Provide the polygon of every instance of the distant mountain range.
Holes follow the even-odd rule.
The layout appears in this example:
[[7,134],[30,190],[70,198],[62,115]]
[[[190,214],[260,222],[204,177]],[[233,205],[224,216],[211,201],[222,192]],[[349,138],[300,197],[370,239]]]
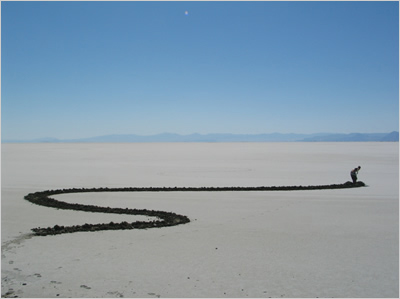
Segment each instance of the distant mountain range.
[[182,135],[171,133],[167,133],[145,136],[131,134],[119,135],[108,135],[95,137],[76,139],[67,139],[45,138],[30,140],[2,140],[2,143],[123,143],[146,142],[399,142],[399,131],[394,131],[390,133],[353,133],[347,134],[327,133],[305,134],[284,134],[280,133],[262,134],[200,134],[196,133],[187,135]]

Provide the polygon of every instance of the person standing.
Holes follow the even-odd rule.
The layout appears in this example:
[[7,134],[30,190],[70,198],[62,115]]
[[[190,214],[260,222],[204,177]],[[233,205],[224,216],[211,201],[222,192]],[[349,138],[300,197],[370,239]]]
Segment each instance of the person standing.
[[358,167],[352,170],[350,174],[354,184],[357,182],[357,175],[358,173],[361,168],[361,166],[358,166]]

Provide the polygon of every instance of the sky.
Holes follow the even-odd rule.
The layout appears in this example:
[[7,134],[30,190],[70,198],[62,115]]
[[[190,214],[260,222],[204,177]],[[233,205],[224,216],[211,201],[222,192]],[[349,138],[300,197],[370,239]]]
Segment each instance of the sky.
[[284,133],[381,133],[399,130],[399,2],[389,2],[150,2],[8,2],[1,1],[1,127],[2,139],[31,139],[47,137],[67,139],[116,134],[152,135],[166,132],[182,134],[233,133],[237,134]]

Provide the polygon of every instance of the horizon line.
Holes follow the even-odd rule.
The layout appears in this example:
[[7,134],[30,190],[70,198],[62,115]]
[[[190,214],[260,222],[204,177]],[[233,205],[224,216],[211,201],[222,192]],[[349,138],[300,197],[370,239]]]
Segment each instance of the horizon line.
[[[28,139],[9,139],[11,138],[3,139],[2,137],[1,142],[3,143],[22,142],[20,143],[29,142],[69,142],[73,141],[80,142],[88,142],[86,140],[99,138],[116,137],[136,137],[140,138],[168,136],[191,137],[198,136],[205,137],[209,136],[220,137],[226,136],[233,137],[255,137],[279,135],[283,137],[285,136],[292,135],[296,136],[300,138],[315,137],[341,136],[362,135],[386,135],[399,133],[399,131],[395,130],[388,132],[378,132],[374,133],[368,132],[364,133],[356,132],[346,133],[328,132],[306,133],[282,133],[278,132],[268,133],[199,133],[197,132],[186,134],[175,133],[167,132],[145,135],[141,135],[132,133],[122,134],[118,133],[92,136],[88,137],[67,138],[47,137],[43,137]],[[299,141],[297,140],[284,140],[287,141]]]

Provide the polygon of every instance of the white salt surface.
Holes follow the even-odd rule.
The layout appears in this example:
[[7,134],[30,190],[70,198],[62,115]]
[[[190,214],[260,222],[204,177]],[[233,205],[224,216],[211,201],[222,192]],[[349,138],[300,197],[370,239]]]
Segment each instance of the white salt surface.
[[[399,143],[182,143],[154,144],[2,144],[1,230],[2,234],[2,295],[25,297],[260,297],[399,297]],[[42,190],[72,188],[151,186],[161,187],[188,186],[270,186],[339,184],[350,180],[349,170],[359,165],[363,166],[358,177],[369,187],[350,189],[305,191],[241,192],[93,193],[56,195],[59,200],[115,207],[141,208],[169,211],[188,216],[192,221],[186,225],[142,230],[87,232],[41,237],[29,237],[30,228],[62,225],[143,220],[144,216],[112,215],[60,210],[34,205],[22,199],[26,194]]]

